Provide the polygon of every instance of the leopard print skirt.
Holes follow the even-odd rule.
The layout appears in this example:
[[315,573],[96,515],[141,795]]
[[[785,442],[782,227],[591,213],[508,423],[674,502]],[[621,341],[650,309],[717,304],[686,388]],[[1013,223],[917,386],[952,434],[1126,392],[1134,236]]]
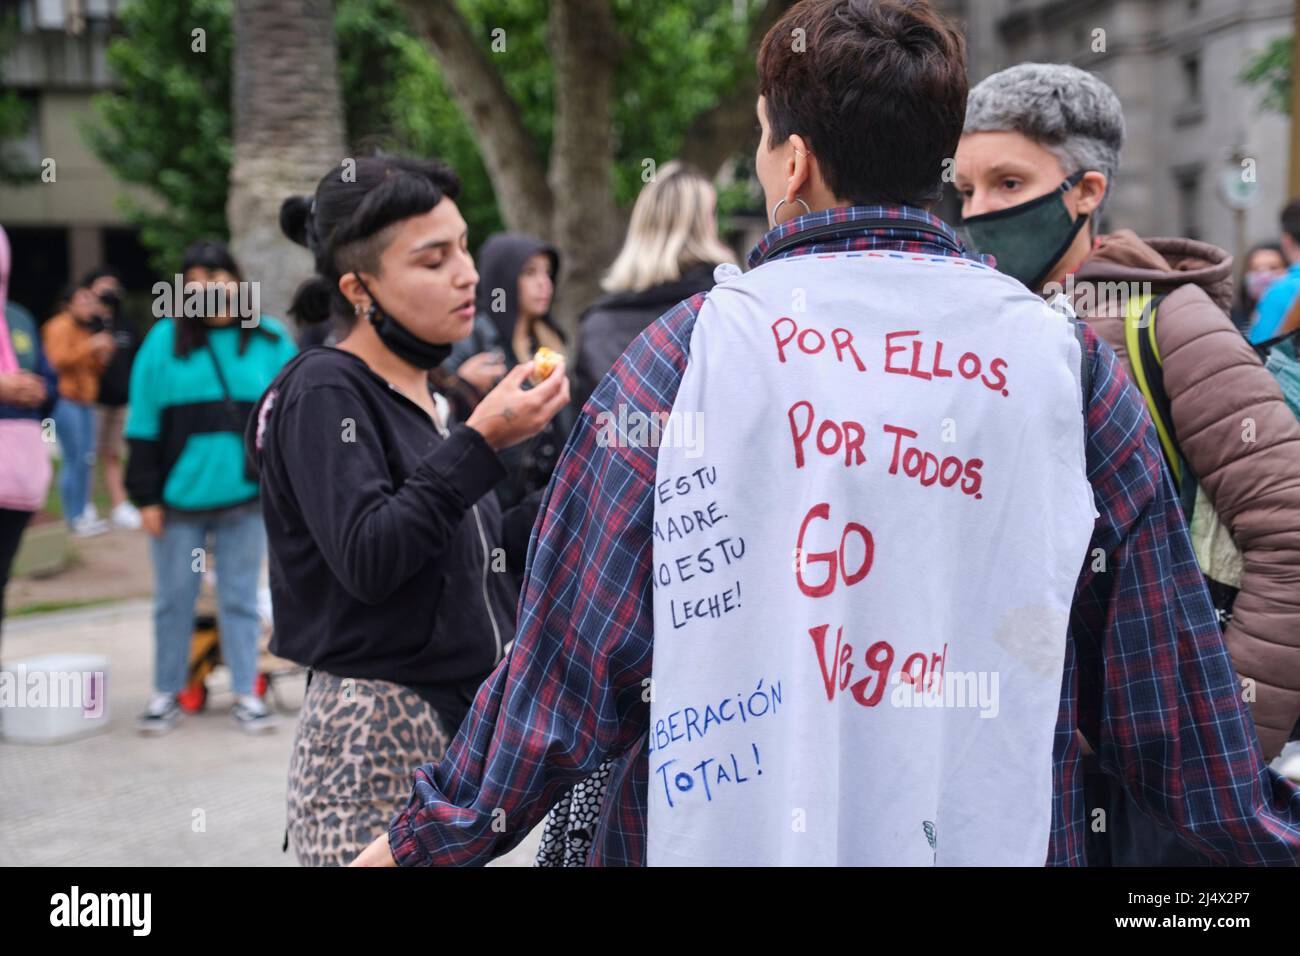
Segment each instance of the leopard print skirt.
[[288,790],[288,838],[301,865],[308,866],[342,866],[350,862],[371,842],[385,831],[411,795],[414,771],[425,763],[441,761],[450,742],[444,722],[433,708],[412,689],[382,680],[344,678],[313,670],[298,722],[289,769]]

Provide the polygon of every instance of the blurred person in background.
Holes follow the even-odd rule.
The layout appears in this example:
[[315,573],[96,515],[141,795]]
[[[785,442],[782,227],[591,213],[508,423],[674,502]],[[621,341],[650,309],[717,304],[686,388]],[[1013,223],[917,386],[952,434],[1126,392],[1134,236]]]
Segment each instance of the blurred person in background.
[[[155,648],[154,693],[136,724],[143,734],[162,734],[172,729],[182,716],[177,696],[186,684],[196,602],[207,561],[215,557],[219,632],[222,657],[231,672],[234,723],[253,734],[273,729],[273,717],[254,691],[257,646],[261,628],[256,592],[266,545],[256,478],[246,470],[242,436],[254,403],[296,351],[293,339],[277,319],[264,315],[247,325],[237,317],[234,296],[241,295],[242,272],[226,247],[217,241],[199,241],[185,251],[181,269],[187,297],[202,292],[207,300],[200,311],[173,302],[172,315],[160,319],[146,335],[131,373],[126,435],[130,448],[125,485],[150,536],[155,579],[154,616]],[[224,307],[215,293],[224,289]]]
[[[574,410],[579,412],[597,385],[635,338],[673,305],[714,288],[714,268],[720,264],[736,262],[731,250],[717,238],[716,193],[712,183],[695,167],[675,160],[664,165],[641,191],[634,206],[624,244],[601,284],[608,294],[597,301],[581,317],[576,350]],[[536,862],[538,866],[582,866],[589,851],[611,767],[608,761],[586,780],[576,785],[548,814]]]
[[43,434],[42,421],[51,414],[58,395],[57,375],[45,358],[34,318],[25,308],[7,299],[12,257],[7,232],[0,226],[0,628],[5,614],[4,593],[23,532],[32,515],[44,506],[51,478],[50,451]]
[[[467,389],[436,376],[434,381],[446,388],[458,420],[466,419],[482,395],[512,369],[532,360],[537,349],[544,346],[563,355],[568,351],[565,337],[550,316],[559,266],[558,252],[542,240],[519,233],[500,233],[487,237],[476,258],[479,275],[476,298],[476,314],[471,334],[455,344],[438,371],[453,374]],[[502,451],[500,456],[508,475],[495,490],[503,508],[510,508],[539,495],[548,482],[573,420],[572,408],[565,407],[532,439]]]
[[1280,244],[1273,242],[1258,243],[1248,251],[1242,264],[1232,308],[1232,319],[1235,326],[1245,334],[1255,318],[1255,311],[1262,296],[1280,279],[1286,274],[1287,266]]
[[108,524],[88,507],[95,460],[95,407],[101,376],[109,364],[116,348],[112,333],[106,329],[111,307],[85,282],[71,288],[66,294],[64,308],[46,322],[42,329],[42,339],[47,358],[59,375],[59,395],[54,414],[57,440],[61,451],[61,462],[58,481],[64,517],[76,536],[92,536],[108,531]]
[[1260,296],[1254,312],[1255,317],[1248,330],[1249,339],[1253,343],[1265,342],[1277,336],[1281,329],[1284,319],[1300,292],[1300,199],[1293,199],[1282,209],[1279,219],[1281,228],[1280,247],[1287,264],[1285,273],[1271,283],[1265,292]]
[[[132,530],[140,528],[139,512],[128,500],[124,480],[125,437],[124,433],[131,367],[139,344],[139,336],[123,313],[124,291],[120,276],[111,267],[101,267],[91,272],[82,282],[95,293],[108,310],[105,320],[106,331],[112,335],[115,346],[111,359],[101,375],[96,411],[96,449],[98,461],[101,465],[110,508],[109,520],[114,527]],[[92,500],[86,507],[97,517]]]
[[672,305],[713,288],[715,266],[736,261],[733,253],[717,236],[716,193],[712,183],[697,168],[675,160],[662,167],[640,193],[634,206],[625,242],[601,284],[608,295],[596,301],[581,317],[574,366],[576,385],[575,408],[580,409],[613,364],[639,334]]

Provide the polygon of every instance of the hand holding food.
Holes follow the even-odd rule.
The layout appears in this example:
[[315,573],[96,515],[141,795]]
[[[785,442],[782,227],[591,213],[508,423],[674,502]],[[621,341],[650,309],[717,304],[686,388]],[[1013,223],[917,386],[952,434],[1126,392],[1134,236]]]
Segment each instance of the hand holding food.
[[533,370],[529,378],[530,383],[535,386],[546,380],[564,359],[563,354],[544,346],[536,351],[533,361]]
[[[500,450],[536,435],[570,401],[568,376],[553,374],[533,388],[525,390],[524,383],[535,371],[535,360],[515,367],[476,407],[465,424],[480,432],[493,449]],[[560,355],[558,364],[552,367],[552,373],[564,359]]]

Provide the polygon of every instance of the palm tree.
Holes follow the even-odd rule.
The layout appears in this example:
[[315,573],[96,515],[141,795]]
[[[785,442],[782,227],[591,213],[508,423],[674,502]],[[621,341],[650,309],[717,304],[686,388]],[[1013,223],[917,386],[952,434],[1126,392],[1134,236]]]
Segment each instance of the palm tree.
[[233,92],[234,153],[227,210],[233,251],[250,279],[260,282],[262,311],[283,318],[295,287],[311,273],[310,256],[281,235],[278,216],[281,203],[290,194],[310,193],[330,163],[343,161],[345,148],[341,98],[338,83],[332,3],[328,0],[237,0],[234,21]]

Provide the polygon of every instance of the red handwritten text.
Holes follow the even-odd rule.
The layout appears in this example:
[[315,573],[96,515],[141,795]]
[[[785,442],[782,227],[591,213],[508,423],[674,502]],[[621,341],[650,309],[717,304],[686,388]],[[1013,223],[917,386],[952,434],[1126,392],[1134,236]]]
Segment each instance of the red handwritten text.
[[[919,329],[886,333],[885,362],[884,370],[889,373],[904,375],[925,380],[953,377],[953,368],[943,366],[943,355],[944,343],[936,339],[933,345],[933,351],[927,362],[925,354],[926,343],[919,339],[895,344],[894,340],[920,335]],[[986,366],[980,356],[973,352],[965,352],[957,360],[955,367],[957,374],[968,380],[978,378],[988,389],[1008,395],[1006,374],[1007,362],[1001,358],[993,358]],[[910,363],[906,359],[894,357],[911,350]],[[987,366],[988,375],[980,375]]]

